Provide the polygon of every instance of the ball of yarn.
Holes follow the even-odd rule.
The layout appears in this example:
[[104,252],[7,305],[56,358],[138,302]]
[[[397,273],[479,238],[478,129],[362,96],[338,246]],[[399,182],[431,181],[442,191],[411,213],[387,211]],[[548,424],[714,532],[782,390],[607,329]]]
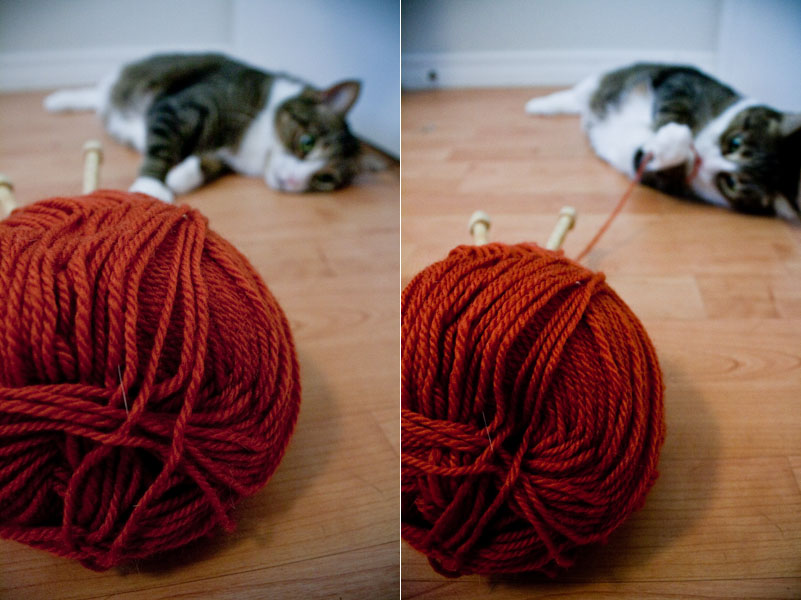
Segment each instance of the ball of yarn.
[[426,554],[435,570],[448,576],[540,571],[551,575],[574,562],[577,547],[604,540],[639,506],[656,479],[658,454],[664,435],[661,375],[655,352],[641,323],[598,273],[533,244],[483,246],[461,246],[417,275],[405,288],[402,298],[402,536],[410,545]]
[[300,401],[299,372],[289,327],[282,310],[248,261],[229,243],[208,228],[205,217],[185,206],[172,206],[145,196],[101,190],[89,196],[48,199],[14,212],[0,227],[0,536],[78,560],[97,571],[176,548],[217,529],[233,529],[232,509],[238,500],[259,490],[276,470],[294,428]]

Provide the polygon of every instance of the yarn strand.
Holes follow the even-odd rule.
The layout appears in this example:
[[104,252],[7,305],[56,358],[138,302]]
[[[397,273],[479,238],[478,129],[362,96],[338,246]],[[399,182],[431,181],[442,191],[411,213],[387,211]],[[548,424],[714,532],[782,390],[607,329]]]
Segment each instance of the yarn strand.
[[[617,204],[594,236],[581,252],[575,258],[576,262],[580,262],[594,247],[620,213],[641,180],[649,162],[653,159],[653,155],[649,153],[644,156],[641,161],[634,178],[630,182]],[[693,174],[698,168],[693,166]],[[698,161],[694,161],[694,165],[698,165]]]

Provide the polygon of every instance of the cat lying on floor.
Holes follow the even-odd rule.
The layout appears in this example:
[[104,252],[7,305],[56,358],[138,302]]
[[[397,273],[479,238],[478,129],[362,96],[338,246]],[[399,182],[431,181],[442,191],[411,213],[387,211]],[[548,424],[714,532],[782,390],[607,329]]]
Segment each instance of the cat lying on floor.
[[230,170],[244,175],[264,178],[271,188],[291,192],[330,191],[347,185],[365,165],[376,166],[375,154],[350,133],[345,116],[358,97],[361,85],[355,81],[344,81],[324,90],[318,90],[291,76],[265,72],[216,54],[176,54],[154,56],[126,66],[91,88],[55,92],[45,99],[45,108],[52,112],[71,110],[95,110],[112,136],[142,153],[144,157],[138,176],[131,188],[172,203],[175,193],[184,194]]
[[801,174],[801,114],[782,113],[739,94],[727,86],[691,67],[653,64],[637,64],[586,79],[571,89],[530,100],[525,107],[529,114],[579,113],[591,144],[598,155],[620,171],[633,178],[645,156],[653,155],[643,174],[642,183],[674,195],[694,198],[747,213],[770,215],[777,214],[790,218],[799,216],[799,178]]

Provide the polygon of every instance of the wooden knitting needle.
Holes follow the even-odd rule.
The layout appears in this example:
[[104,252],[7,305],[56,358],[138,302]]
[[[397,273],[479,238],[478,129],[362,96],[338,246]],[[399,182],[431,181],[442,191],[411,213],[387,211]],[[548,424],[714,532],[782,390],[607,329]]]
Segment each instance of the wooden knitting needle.
[[13,185],[10,179],[5,174],[0,174],[0,206],[2,209],[4,214],[0,216],[4,217],[9,215],[16,207],[13,191]]
[[99,167],[102,160],[102,144],[97,140],[90,140],[85,143],[83,148],[84,154],[84,164],[83,193],[87,194],[96,190],[99,185]]
[[490,216],[485,211],[478,210],[471,215],[469,222],[469,232],[473,237],[475,245],[482,245],[487,243],[488,239],[487,235],[491,222]]
[[572,207],[566,206],[561,209],[557,223],[552,232],[546,244],[545,248],[554,251],[560,248],[568,231],[573,228],[576,218],[576,210]]

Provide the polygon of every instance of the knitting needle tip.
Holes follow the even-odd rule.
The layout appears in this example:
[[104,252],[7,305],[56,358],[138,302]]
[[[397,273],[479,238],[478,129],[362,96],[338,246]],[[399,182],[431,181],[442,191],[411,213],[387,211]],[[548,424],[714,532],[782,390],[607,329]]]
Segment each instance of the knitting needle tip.
[[475,245],[481,245],[486,244],[488,240],[487,235],[491,222],[490,216],[485,211],[477,210],[471,216],[469,222],[469,232],[473,237]]
[[568,231],[574,227],[577,215],[576,209],[570,206],[566,206],[561,209],[557,223],[546,244],[546,249],[554,251],[560,248]]

